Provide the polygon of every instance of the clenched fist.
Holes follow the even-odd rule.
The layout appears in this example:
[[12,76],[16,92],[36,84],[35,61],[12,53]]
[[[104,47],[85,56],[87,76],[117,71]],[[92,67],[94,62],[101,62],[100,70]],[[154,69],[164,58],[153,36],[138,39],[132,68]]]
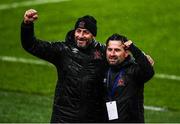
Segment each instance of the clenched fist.
[[[152,67],[154,65],[154,61],[151,57],[151,56],[146,54],[143,52],[146,57],[150,63]],[[130,46],[133,42],[130,40],[128,40],[128,41],[124,43],[124,47],[125,49],[129,49]]]
[[27,24],[28,24],[35,21],[38,17],[37,11],[33,9],[30,9],[26,11],[24,15],[24,23]]
[[130,46],[133,42],[130,40],[129,40],[124,43],[124,47],[125,49],[129,49]]

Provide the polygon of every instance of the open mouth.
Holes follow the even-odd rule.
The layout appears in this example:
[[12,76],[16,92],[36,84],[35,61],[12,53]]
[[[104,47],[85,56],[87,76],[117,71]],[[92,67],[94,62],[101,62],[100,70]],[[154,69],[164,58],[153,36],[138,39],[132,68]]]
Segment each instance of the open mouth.
[[81,42],[86,42],[88,40],[84,39],[79,39],[76,41]]
[[110,62],[115,62],[117,60],[115,59],[109,59]]
[[83,43],[87,40],[78,40],[79,43]]
[[109,60],[109,62],[116,62],[117,59],[113,57],[110,57]]

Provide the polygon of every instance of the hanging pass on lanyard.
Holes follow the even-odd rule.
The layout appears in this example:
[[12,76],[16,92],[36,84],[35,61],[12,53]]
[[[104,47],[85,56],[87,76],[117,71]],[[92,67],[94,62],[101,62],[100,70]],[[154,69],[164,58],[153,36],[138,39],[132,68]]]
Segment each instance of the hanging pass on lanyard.
[[[115,89],[117,88],[118,82],[122,77],[122,76],[124,73],[124,69],[121,69],[118,74],[115,78],[114,83],[113,81],[113,86],[111,90],[109,90],[108,94],[109,98],[112,98],[113,97],[115,93]],[[111,74],[112,76],[111,67],[108,71],[107,78],[107,86],[110,86],[111,80]]]
[[[119,118],[118,114],[117,105],[116,101],[113,101],[111,100],[115,93],[115,89],[117,88],[118,81],[121,79],[123,74],[124,74],[124,69],[121,69],[118,74],[115,78],[114,83],[113,81],[113,86],[111,90],[109,90],[108,95],[110,99],[110,101],[108,102],[106,102],[106,106],[109,120],[114,120]],[[108,88],[111,82],[111,74],[112,76],[111,67],[108,71],[107,78],[107,88]]]
[[111,102],[106,102],[106,106],[109,120],[112,120],[120,118],[118,117],[118,113],[116,101],[109,101]]

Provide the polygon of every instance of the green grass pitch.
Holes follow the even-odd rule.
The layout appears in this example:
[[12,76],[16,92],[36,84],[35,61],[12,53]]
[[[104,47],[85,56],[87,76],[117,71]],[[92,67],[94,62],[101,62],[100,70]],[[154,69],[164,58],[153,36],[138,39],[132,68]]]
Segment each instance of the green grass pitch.
[[[37,5],[21,6],[14,8],[1,9],[4,4],[10,5],[15,2],[17,3],[21,3],[28,0],[0,0],[0,57],[4,56],[19,57],[29,59],[39,60],[39,59],[29,54],[22,49],[20,42],[20,25],[22,21],[25,10],[32,8],[36,9],[39,14],[39,18],[35,24],[35,33],[38,38],[51,41],[63,41],[67,32],[74,27],[75,22],[77,18],[87,14],[92,15],[98,20],[98,31],[96,39],[104,43],[107,37],[114,33],[119,33],[125,35],[135,43],[140,48],[148,54],[151,55],[155,62],[154,68],[156,73],[174,75],[180,76],[180,49],[179,45],[180,37],[180,1],[178,0],[83,0],[71,0],[63,2],[42,4]],[[0,122],[49,122],[50,120],[55,84],[57,79],[56,70],[53,66],[39,65],[15,62],[4,61],[0,60]],[[165,111],[155,111],[145,109],[145,122],[149,123],[150,122],[180,122],[180,80],[171,80],[166,78],[162,79],[155,77],[146,84],[145,83],[144,100],[144,104],[147,106],[152,106],[165,108]]]

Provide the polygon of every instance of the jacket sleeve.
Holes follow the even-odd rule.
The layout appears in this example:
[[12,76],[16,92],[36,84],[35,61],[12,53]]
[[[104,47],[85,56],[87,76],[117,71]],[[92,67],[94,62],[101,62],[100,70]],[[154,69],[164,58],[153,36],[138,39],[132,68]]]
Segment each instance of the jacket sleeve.
[[133,70],[134,75],[133,73],[135,79],[139,81],[138,82],[144,83],[151,79],[152,78],[154,74],[154,70],[152,65],[150,63],[147,58],[142,52],[142,51],[133,44],[132,44],[129,49],[131,52],[134,58],[137,65],[138,66],[134,67],[134,72]]
[[22,23],[21,26],[21,42],[22,46],[25,50],[33,55],[45,60],[50,61],[48,62],[55,63],[57,60],[57,56],[59,59],[60,55],[60,54],[63,48],[63,44],[59,42],[50,42],[44,41],[37,39],[36,38],[34,34],[34,24],[32,23],[28,24]]

